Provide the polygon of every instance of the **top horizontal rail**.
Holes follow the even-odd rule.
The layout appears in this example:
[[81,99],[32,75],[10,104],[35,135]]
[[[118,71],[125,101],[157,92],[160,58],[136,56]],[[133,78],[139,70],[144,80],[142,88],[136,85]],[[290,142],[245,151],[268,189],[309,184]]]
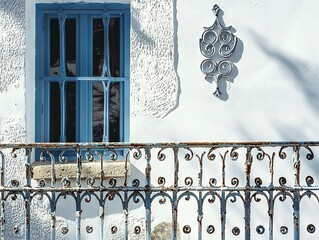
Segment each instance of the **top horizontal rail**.
[[319,141],[313,141],[299,142],[294,142],[183,142],[175,143],[171,142],[163,143],[126,143],[114,142],[110,143],[104,142],[77,143],[14,143],[0,143],[0,148],[63,148],[102,148],[106,147],[111,148],[134,148],[138,147],[143,148],[147,147],[156,148],[169,148],[176,147],[180,148],[191,147],[195,148],[208,147],[219,147],[217,148],[226,147],[282,147],[289,147],[298,146],[302,147],[313,146],[319,146]]

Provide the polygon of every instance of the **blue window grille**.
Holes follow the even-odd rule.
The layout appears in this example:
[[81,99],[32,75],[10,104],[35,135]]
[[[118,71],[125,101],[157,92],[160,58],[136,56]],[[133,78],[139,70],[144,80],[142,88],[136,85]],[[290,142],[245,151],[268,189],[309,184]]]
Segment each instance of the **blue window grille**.
[[129,140],[129,54],[130,14],[129,5],[125,4],[36,4],[36,126],[36,142],[124,142]]

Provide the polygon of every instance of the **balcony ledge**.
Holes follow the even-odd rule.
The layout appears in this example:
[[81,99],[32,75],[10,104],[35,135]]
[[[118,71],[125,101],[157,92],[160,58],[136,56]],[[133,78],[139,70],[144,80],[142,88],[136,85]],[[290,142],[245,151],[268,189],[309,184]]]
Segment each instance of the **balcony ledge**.
[[[103,161],[104,178],[121,178],[125,176],[126,170],[127,172],[127,176],[130,176],[131,167],[129,161],[127,165],[127,171],[125,168],[125,161]],[[59,163],[55,164],[55,171],[56,179],[59,180],[65,177],[72,179],[76,179],[77,169],[77,164],[73,162],[74,163]],[[32,179],[36,180],[45,179],[51,179],[51,163],[47,162],[35,161],[32,165]],[[97,178],[101,177],[101,163],[98,161],[94,162],[82,162],[81,179],[86,179],[90,177]]]

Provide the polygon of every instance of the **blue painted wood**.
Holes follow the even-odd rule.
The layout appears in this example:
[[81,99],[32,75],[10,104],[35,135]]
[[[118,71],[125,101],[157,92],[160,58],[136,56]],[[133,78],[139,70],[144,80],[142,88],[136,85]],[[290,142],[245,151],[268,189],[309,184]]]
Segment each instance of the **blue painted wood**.
[[[92,141],[92,113],[93,111],[92,90],[93,81],[100,81],[105,83],[105,98],[106,102],[105,109],[105,128],[103,141],[109,142],[109,117],[108,102],[109,86],[111,82],[122,82],[120,85],[121,97],[120,104],[120,141],[129,141],[129,63],[130,15],[129,4],[91,3],[93,4],[71,3],[59,3],[48,4],[40,3],[36,5],[36,69],[36,142],[49,142],[50,138],[50,82],[59,82],[61,111],[60,123],[61,127],[60,141],[64,143],[67,139],[66,134],[66,114],[65,81],[76,81],[76,141],[81,142],[85,142]],[[100,77],[92,77],[93,60],[92,57],[93,44],[92,37],[92,24],[93,18],[101,18],[105,21],[105,46],[104,74]],[[112,77],[110,73],[108,42],[108,24],[110,17],[119,17],[121,20],[121,33],[120,53],[121,60],[120,67],[121,77]],[[76,76],[66,76],[65,61],[65,41],[64,26],[65,20],[70,17],[76,18],[77,24],[76,37],[77,41],[76,52]],[[50,76],[50,71],[49,67],[50,61],[50,18],[58,18],[60,29],[60,66],[58,76]]]

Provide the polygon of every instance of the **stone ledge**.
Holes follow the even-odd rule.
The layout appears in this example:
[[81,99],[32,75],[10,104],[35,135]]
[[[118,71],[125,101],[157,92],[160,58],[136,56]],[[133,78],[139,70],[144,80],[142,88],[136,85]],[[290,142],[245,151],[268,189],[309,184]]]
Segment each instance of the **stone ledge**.
[[[119,178],[125,176],[125,161],[103,161],[104,174],[105,178],[112,178],[110,177]],[[37,161],[32,164],[31,168],[32,170],[32,179],[36,180],[45,179],[51,179],[51,162],[46,162]],[[55,172],[57,180],[64,178],[62,177],[67,177],[71,179],[76,179],[76,173],[77,163],[67,163],[63,164],[58,162],[55,166]],[[89,177],[95,178],[99,178],[100,176],[101,165],[99,161],[95,162],[82,162],[81,179],[86,179]],[[127,175],[130,176],[131,169],[129,161],[127,167]]]

